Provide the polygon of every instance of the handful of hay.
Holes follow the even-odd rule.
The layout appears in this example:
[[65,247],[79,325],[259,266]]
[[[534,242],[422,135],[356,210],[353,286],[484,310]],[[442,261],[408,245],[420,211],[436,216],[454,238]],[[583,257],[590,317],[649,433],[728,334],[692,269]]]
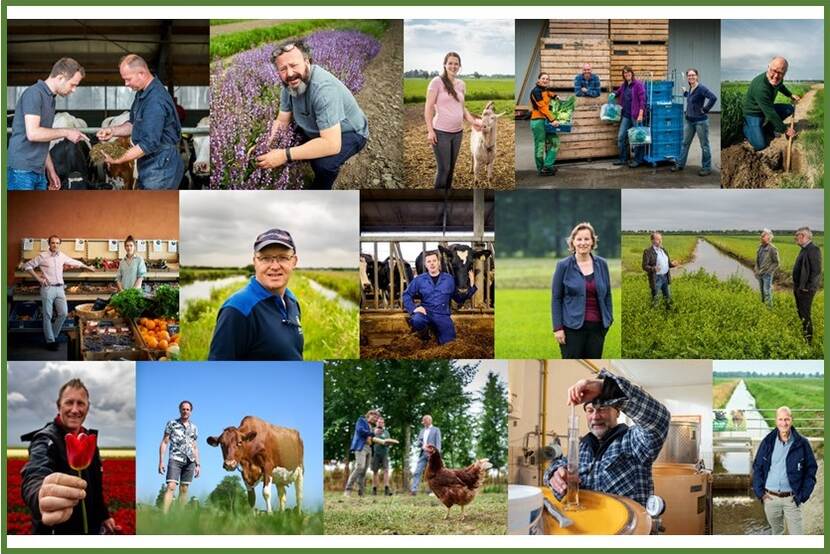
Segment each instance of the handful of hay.
[[91,148],[90,155],[91,158],[94,162],[99,163],[105,162],[104,153],[113,159],[117,159],[123,155],[127,150],[125,147],[115,142],[100,142]]

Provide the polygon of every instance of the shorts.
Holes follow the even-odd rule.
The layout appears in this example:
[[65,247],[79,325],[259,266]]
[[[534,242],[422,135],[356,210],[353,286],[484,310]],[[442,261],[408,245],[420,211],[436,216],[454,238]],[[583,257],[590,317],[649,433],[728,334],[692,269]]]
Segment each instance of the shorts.
[[382,469],[387,471],[389,467],[389,462],[388,453],[386,454],[373,454],[371,461],[371,471],[376,472]]
[[172,481],[181,484],[189,485],[193,481],[196,464],[195,461],[182,462],[171,459],[169,462],[166,474],[166,481],[168,482]]

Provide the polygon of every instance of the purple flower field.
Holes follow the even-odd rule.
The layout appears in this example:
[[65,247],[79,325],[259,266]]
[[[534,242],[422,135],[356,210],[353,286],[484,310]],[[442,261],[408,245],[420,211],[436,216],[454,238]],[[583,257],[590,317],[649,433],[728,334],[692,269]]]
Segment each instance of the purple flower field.
[[[272,124],[278,113],[281,84],[275,68],[270,60],[275,44],[269,44],[236,55],[226,68],[221,62],[215,63],[211,78],[211,171],[210,185],[211,189],[297,189],[302,188],[308,165],[303,162],[293,162],[276,169],[264,170],[256,168],[255,157],[268,151],[267,141]],[[310,50],[312,62],[326,69],[340,79],[354,94],[364,86],[364,71],[367,65],[380,51],[380,43],[372,37],[356,31],[329,30],[316,32],[303,39]],[[291,129],[278,136],[273,148],[284,148],[298,143],[298,135]],[[247,151],[255,146],[249,157]]]

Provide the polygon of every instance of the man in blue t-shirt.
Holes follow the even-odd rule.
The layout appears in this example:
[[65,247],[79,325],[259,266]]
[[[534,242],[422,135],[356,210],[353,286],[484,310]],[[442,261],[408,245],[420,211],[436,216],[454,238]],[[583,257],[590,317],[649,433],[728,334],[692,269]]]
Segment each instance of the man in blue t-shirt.
[[272,58],[283,85],[280,98],[279,114],[272,127],[269,145],[273,142],[278,133],[294,122],[307,140],[299,146],[274,149],[256,159],[259,168],[277,168],[290,161],[309,160],[315,175],[311,188],[316,190],[332,188],[342,166],[347,160],[362,150],[368,139],[368,121],[350,90],[337,78],[320,66],[312,64],[305,45],[296,41],[275,48]]
[[33,190],[60,189],[61,182],[49,153],[50,142],[54,140],[67,139],[74,143],[85,139],[85,135],[79,130],[70,128],[52,128],[56,107],[55,96],[68,96],[74,92],[85,75],[85,69],[73,58],[61,58],[53,66],[49,76],[46,80],[40,80],[23,92],[15,107],[11,134],[8,144],[8,155],[7,182],[8,190]]
[[302,361],[304,341],[299,301],[288,288],[289,281],[298,260],[293,239],[287,231],[280,229],[271,229],[259,235],[254,244],[253,262],[255,275],[246,287],[233,295],[224,303],[219,312],[210,347],[208,360],[261,360]]
[[152,74],[145,60],[136,54],[129,54],[123,57],[119,65],[119,72],[126,86],[136,92],[130,111],[130,120],[117,126],[102,129],[96,134],[100,141],[107,141],[114,137],[130,137],[133,145],[116,160],[104,153],[105,161],[110,164],[122,164],[136,160],[138,175],[137,185],[139,189],[178,189],[184,172],[184,164],[179,153],[179,143],[181,139],[181,125],[173,99],[161,81]]

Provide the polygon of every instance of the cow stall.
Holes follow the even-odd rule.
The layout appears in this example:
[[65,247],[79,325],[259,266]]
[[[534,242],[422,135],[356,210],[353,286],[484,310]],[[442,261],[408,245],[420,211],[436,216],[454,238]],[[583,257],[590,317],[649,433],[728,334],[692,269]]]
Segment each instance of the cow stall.
[[[50,143],[50,153],[64,189],[132,189],[138,175],[132,163],[108,167],[97,153],[101,148],[95,135],[101,128],[126,121],[135,92],[125,86],[119,72],[119,62],[125,54],[134,53],[146,60],[153,75],[162,82],[173,99],[182,129],[178,148],[185,170],[179,189],[206,188],[209,177],[209,28],[208,20],[130,20],[129,25],[113,20],[8,20],[7,117],[7,141],[11,134],[11,125],[19,98],[28,87],[49,76],[52,65],[62,57],[72,57],[85,68],[85,77],[72,95],[56,97],[56,118],[52,128],[76,128],[89,139],[75,144],[63,139]],[[129,136],[123,142],[109,141],[105,148],[123,150],[130,147]]]
[[[361,304],[361,358],[402,358],[415,359],[492,357],[495,301],[495,245],[493,203],[493,193],[482,191],[454,191],[448,194],[438,191],[397,191],[391,195],[385,191],[371,191],[361,199],[361,239],[360,272],[362,297]],[[439,252],[440,271],[451,275],[457,293],[465,295],[473,284],[477,289],[473,296],[461,303],[451,299],[451,317],[458,338],[440,345],[434,332],[427,338],[410,327],[410,315],[404,308],[403,294],[418,275],[426,272],[424,260],[426,252]],[[420,300],[416,295],[413,300],[415,306],[419,306]],[[473,282],[469,281],[469,270],[474,272]]]

